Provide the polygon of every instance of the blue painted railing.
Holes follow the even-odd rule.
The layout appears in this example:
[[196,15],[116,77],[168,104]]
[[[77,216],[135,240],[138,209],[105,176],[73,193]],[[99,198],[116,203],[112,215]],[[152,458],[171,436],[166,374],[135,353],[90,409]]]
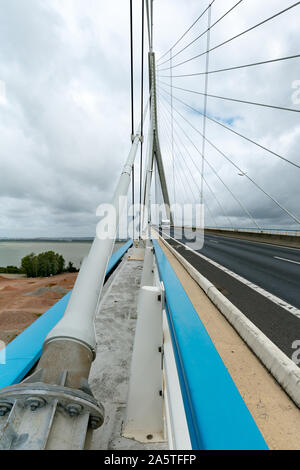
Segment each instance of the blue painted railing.
[[119,249],[114,253],[112,255],[109,261],[106,273],[106,275],[110,273],[115,267],[120,260],[132,245],[134,241],[130,240],[126,243]]
[[267,450],[267,446],[257,426],[200,319],[185,291],[157,241],[153,240],[158,268],[160,277],[164,284],[166,295],[166,308],[183,399],[192,446],[194,450]]
[[[10,385],[19,383],[31,369],[41,356],[43,343],[46,336],[53,328],[63,316],[69,300],[71,293],[70,292],[60,300],[25,330],[10,343],[5,347],[5,354],[1,353],[1,358],[5,356],[5,364],[0,364],[0,389]],[[109,274],[132,245],[132,240],[130,240],[114,253],[113,253],[108,264],[106,274]]]

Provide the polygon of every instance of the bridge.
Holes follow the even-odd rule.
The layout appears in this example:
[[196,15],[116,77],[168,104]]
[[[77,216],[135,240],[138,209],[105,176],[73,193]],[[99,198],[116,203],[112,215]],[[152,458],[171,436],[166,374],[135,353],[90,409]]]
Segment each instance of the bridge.
[[[280,183],[276,194],[266,177],[279,164],[285,178],[299,171],[300,165],[292,155],[283,153],[280,146],[268,145],[262,129],[257,140],[231,105],[248,106],[257,113],[284,113],[291,127],[300,109],[249,99],[220,95],[210,89],[222,80],[223,74],[236,73],[295,61],[300,55],[292,52],[285,56],[235,65],[227,46],[284,18],[299,13],[300,1],[275,11],[244,29],[241,25],[233,35],[223,24],[248,2],[241,0],[231,4],[230,8],[217,0],[201,3],[198,16],[168,49],[157,57],[154,48],[155,20],[153,0],[141,0],[141,53],[139,127],[135,125],[136,116],[134,58],[134,4],[130,0],[131,87],[131,146],[110,204],[98,209],[100,220],[92,247],[80,270],[73,290],[6,347],[0,369],[0,449],[11,450],[202,450],[243,450],[300,449],[300,371],[299,366],[300,330],[300,218]],[[114,244],[129,200],[139,208],[126,218],[126,223],[132,219],[130,238],[120,250],[114,252]],[[215,69],[210,66],[215,51],[226,57],[226,65]],[[277,227],[264,224],[264,206],[271,219],[283,221]],[[146,43],[148,47],[149,96],[145,86]],[[246,164],[257,158],[259,174]],[[217,109],[220,102],[230,105]],[[224,38],[218,42],[222,29]]]

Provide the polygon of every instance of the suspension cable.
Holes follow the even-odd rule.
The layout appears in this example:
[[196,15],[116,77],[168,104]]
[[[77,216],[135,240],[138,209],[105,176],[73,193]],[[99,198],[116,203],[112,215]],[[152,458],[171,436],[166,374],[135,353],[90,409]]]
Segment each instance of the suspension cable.
[[[133,9],[132,0],[130,0],[130,53],[131,61],[130,59],[131,65],[130,64],[131,72],[131,140],[133,141],[135,133],[134,124],[134,64],[133,66],[134,60],[134,54],[133,49],[134,51],[133,42]],[[132,204],[134,207],[135,199],[135,167],[133,163],[132,170]],[[134,213],[133,215],[133,220],[134,218]]]
[[[192,90],[179,87],[172,85],[172,88],[176,89],[190,93],[209,97],[217,99],[225,100],[234,102],[247,104],[252,105],[269,108],[293,112],[300,113],[300,109],[289,108],[278,106],[261,103],[257,102],[253,102],[244,100],[237,99],[215,95],[202,93],[197,91]],[[166,86],[170,87],[170,84],[160,81],[162,80],[158,80],[156,81]]]
[[[268,148],[249,138],[222,123],[222,122],[218,121],[207,115],[207,119],[224,128],[236,135],[266,151],[271,154],[292,165],[297,168],[300,168],[300,165],[290,160],[275,152]],[[199,110],[194,108],[180,99],[173,95],[173,98],[177,101],[189,108],[195,112],[203,116],[203,113]],[[167,91],[162,88],[162,92],[163,91],[169,95],[170,95]]]
[[[157,63],[161,61],[171,50],[175,48],[178,44],[188,33],[197,23],[204,15],[215,1],[216,0],[212,0],[210,4],[208,6],[198,17],[193,23],[182,35],[173,45],[170,49],[165,52],[158,60]],[[161,63],[160,65],[162,65]]]
[[130,0],[130,55],[131,67],[130,65],[131,71],[131,137],[133,140],[134,134],[134,69],[134,56],[133,49],[134,51],[133,42],[133,9],[132,0]]
[[[208,88],[208,75],[205,76],[204,91],[204,103],[203,124],[203,128],[202,151],[202,167],[201,176],[202,174],[201,181],[201,204],[203,204],[203,193],[204,189],[203,184],[203,178],[205,169],[204,166],[205,159],[206,142],[205,138],[206,134],[207,112],[207,104],[208,96],[207,98]],[[208,22],[207,45],[207,51],[209,51],[210,47],[210,42],[211,34],[210,36],[211,18],[211,6],[208,11]],[[206,71],[208,71],[209,67],[209,58],[210,56],[208,52],[206,55]]]
[[143,148],[144,126],[143,118],[144,102],[144,36],[145,14],[145,4],[144,0],[142,0],[142,17],[141,40],[141,99],[140,97],[141,103],[141,137],[140,160],[140,175],[139,202],[140,206],[139,215],[139,238],[141,239],[142,224],[141,219],[142,194],[142,189],[143,167]]
[[[187,155],[188,155],[194,166],[201,176],[201,171],[186,146],[183,142],[179,135],[177,131],[175,129],[175,133],[178,138],[178,139],[177,143],[175,138],[175,142],[177,149],[180,153],[182,157],[185,161],[187,168],[188,166],[184,156],[179,147],[178,141],[185,151]],[[227,219],[231,228],[234,228],[233,224],[229,217],[230,216],[227,216],[223,207],[217,196],[209,184],[206,178],[203,175],[203,179],[206,185],[210,191],[212,195],[216,201],[223,214],[223,217]],[[193,175],[191,173],[191,176],[194,181],[197,188],[199,189],[197,184]],[[165,122],[167,122],[166,116],[163,112],[162,115],[164,118]],[[199,192],[200,194],[200,189]]]
[[[215,175],[220,181],[222,184],[227,190],[245,213],[249,218],[258,229],[261,229],[257,222],[251,214],[246,208],[240,200],[233,192],[221,177],[215,169],[208,160],[209,159],[205,159],[206,164],[208,165]],[[183,129],[176,118],[174,118],[174,121],[179,128],[185,136],[188,141],[192,144],[195,149],[199,154],[202,157],[201,151],[199,149],[188,135]],[[166,98],[164,96],[160,95],[165,100],[166,102]],[[178,111],[176,111],[179,115]]]
[[[172,144],[172,148],[173,168],[173,176],[174,196],[174,202],[176,205],[176,192],[174,180],[175,176],[174,177],[175,172],[174,159],[174,145],[173,140],[174,136],[173,127],[173,93],[171,93],[171,124]],[[170,83],[171,89],[172,91],[173,82],[172,75],[172,71],[171,69],[170,78]],[[172,48],[170,51],[170,62],[172,65]]]
[[[193,174],[192,173],[190,169],[186,163],[186,161],[182,153],[177,145],[176,146],[177,150],[180,154],[185,163],[185,167],[186,167],[189,173],[192,180],[193,180],[196,187],[199,191],[199,189]],[[171,142],[171,140],[167,130],[167,124],[166,127],[166,134],[165,134],[168,138],[169,142]],[[193,193],[195,201],[197,200],[197,199]],[[179,160],[181,164],[184,163],[180,160]],[[191,191],[193,192],[192,188],[190,186]],[[174,141],[176,144],[175,138]],[[168,121],[164,121],[165,123]],[[200,191],[199,192],[200,194]]]
[[[208,28],[204,31],[188,44],[174,55],[173,58],[174,58],[184,51],[202,37],[208,32],[210,31],[222,20],[230,13],[241,3],[245,0],[239,0],[236,4],[227,11],[214,23]],[[168,62],[168,60],[165,60],[165,61],[159,64],[158,67],[159,67]],[[204,13],[213,5],[213,1],[205,11]]]
[[150,17],[149,4],[149,0],[144,0],[146,1],[146,5],[147,21],[148,40],[149,46],[149,50],[151,50],[151,42],[152,44],[151,36],[151,32]]
[[[268,64],[299,58],[300,58],[300,54],[295,54],[297,55],[288,56],[275,59],[267,60],[259,62],[253,63],[237,66],[226,68],[215,70],[196,73],[190,74],[182,74],[176,75],[172,74],[173,78],[192,77],[196,76],[207,75],[223,72],[231,71],[251,67]],[[170,76],[168,75],[160,75],[158,72],[157,77],[167,78]]]
[[[187,191],[187,187],[191,186],[190,185],[184,171],[184,168],[181,164],[181,168],[183,169],[182,174],[184,175],[186,182],[186,184],[183,183],[183,181],[180,170],[179,172],[178,170],[178,175],[180,176],[181,184],[184,190],[186,198],[187,203],[188,202]],[[208,210],[212,219],[214,221],[216,228],[218,225],[215,218],[212,213],[210,208],[204,198],[205,204],[205,206]],[[197,199],[195,195],[193,190],[191,189],[195,204],[197,201]],[[187,167],[190,173],[192,178],[195,183],[195,180],[188,167]],[[167,133],[167,131],[165,135],[168,137],[170,143],[170,139]],[[175,172],[175,177],[178,181],[177,175]],[[168,149],[170,155],[170,148],[168,144],[169,150]],[[182,163],[179,159],[178,162]],[[164,126],[165,130],[167,127]],[[181,155],[183,154],[180,151]],[[171,161],[172,163],[172,158]]]
[[[206,141],[225,159],[247,178],[256,187],[270,199],[282,210],[291,218],[298,224],[300,225],[300,220],[280,203],[257,183],[246,173],[235,163],[223,152],[217,147],[208,139],[206,137]],[[203,137],[202,133],[197,129],[179,112],[175,106],[174,107],[175,112],[179,114],[193,129]]]
[[[172,66],[172,68],[175,68],[180,66],[193,60],[201,57],[209,52],[215,51],[216,50],[221,47],[246,34],[274,19],[296,7],[300,5],[300,1],[299,1],[295,3],[275,14],[249,28],[234,36],[219,44],[215,46],[209,50],[185,60],[185,61],[179,63]],[[167,70],[171,69],[168,67],[166,68],[160,70],[160,71]]]

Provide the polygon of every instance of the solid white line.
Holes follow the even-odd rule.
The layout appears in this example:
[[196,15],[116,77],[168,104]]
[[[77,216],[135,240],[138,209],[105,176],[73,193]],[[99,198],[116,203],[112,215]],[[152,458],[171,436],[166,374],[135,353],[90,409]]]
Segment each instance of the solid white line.
[[173,238],[169,234],[162,232],[166,236],[175,241],[181,245],[186,249],[193,252],[194,254],[220,269],[240,282],[246,285],[258,293],[269,299],[269,300],[283,308],[298,318],[300,318],[300,310],[297,308],[289,304],[283,300],[251,282],[239,275],[233,272],[227,268],[199,253],[193,250],[189,247],[178,240]]
[[287,250],[291,250],[299,252],[300,250],[300,248],[290,247],[278,244],[271,243],[259,241],[253,241],[247,240],[240,238],[232,236],[218,235],[212,234],[208,234],[209,237],[214,237],[227,239],[234,240],[250,244],[263,246],[264,245],[280,248]]
[[300,265],[300,262],[298,262],[291,260],[279,257],[274,256],[276,257],[273,258],[280,260],[296,264]]
[[300,380],[300,368],[284,353],[260,330],[209,281],[198,271],[163,238],[159,237],[162,241],[179,261],[182,265],[220,311],[250,348],[292,399],[300,409],[300,390],[299,386]]

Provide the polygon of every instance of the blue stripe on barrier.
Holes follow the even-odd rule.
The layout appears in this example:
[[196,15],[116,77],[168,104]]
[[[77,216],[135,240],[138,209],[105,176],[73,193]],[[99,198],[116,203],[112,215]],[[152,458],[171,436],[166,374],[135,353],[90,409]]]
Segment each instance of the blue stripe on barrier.
[[130,240],[128,242],[124,244],[121,248],[111,255],[108,265],[106,274],[109,274],[116,265],[132,245],[134,241]]
[[157,241],[153,240],[160,277],[165,286],[167,311],[174,351],[186,414],[193,450],[267,450],[268,448],[258,428],[201,321],[186,293]]
[[[25,330],[12,341],[5,349],[5,354],[1,354],[1,358],[5,355],[5,364],[0,364],[0,389],[20,382],[26,375],[38,360],[41,356],[43,343],[46,336],[63,316],[69,300],[71,293],[71,291],[61,299]],[[131,239],[111,256],[106,273],[108,275],[132,245],[132,240]]]

